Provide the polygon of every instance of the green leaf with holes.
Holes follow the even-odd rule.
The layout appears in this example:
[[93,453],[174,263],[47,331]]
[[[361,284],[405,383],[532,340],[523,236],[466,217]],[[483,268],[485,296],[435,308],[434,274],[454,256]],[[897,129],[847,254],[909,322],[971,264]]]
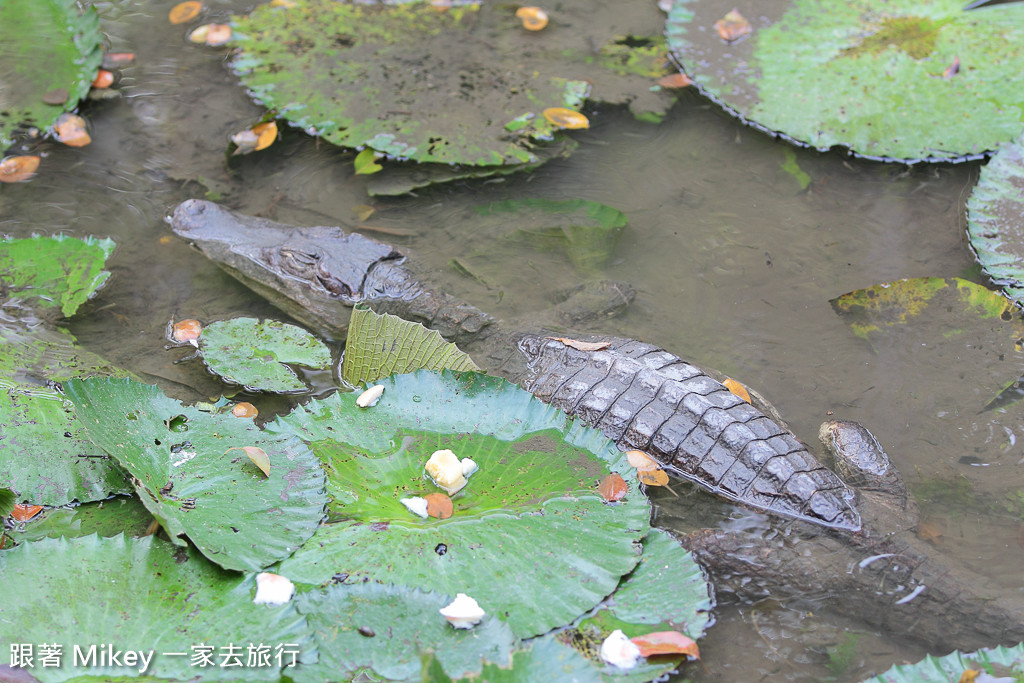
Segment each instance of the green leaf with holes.
[[[313,454],[297,439],[261,432],[252,421],[228,414],[212,414],[184,405],[163,395],[158,388],[129,380],[88,379],[65,382],[65,392],[75,405],[76,416],[87,428],[89,438],[131,474],[139,497],[175,543],[184,546],[186,536],[208,559],[228,569],[257,570],[288,556],[312,535],[322,518],[325,501],[323,472]],[[268,478],[241,452],[228,450],[248,446],[261,447],[270,457],[271,472]]]
[[308,391],[308,387],[289,365],[299,365],[315,369],[328,369],[331,364],[331,353],[326,345],[304,329],[278,321],[249,318],[236,318],[212,323],[203,329],[199,342],[199,350],[208,368],[227,382],[242,385],[249,390],[282,393],[296,393]]
[[20,132],[32,127],[44,130],[50,128],[60,114],[74,108],[88,93],[102,59],[102,38],[97,10],[91,5],[83,9],[75,0],[34,0],[30,2],[15,0],[0,0],[0,60],[0,73],[4,73],[0,96],[0,151],[10,146]]
[[[1000,646],[971,653],[963,653],[956,651],[941,657],[929,655],[919,662],[912,664],[898,664],[878,676],[868,679],[863,683],[908,683],[920,681],[964,681],[968,680],[1009,681],[1024,681],[1024,643],[1009,647]],[[982,677],[968,678],[964,675],[968,671],[983,673]]]
[[883,3],[866,0],[790,0],[740,8],[752,26],[750,34],[727,42],[714,27],[733,6],[699,0],[677,0],[669,13],[667,28],[669,49],[705,94],[757,127],[777,132],[795,141],[822,150],[840,145],[866,157],[905,160],[946,161],[976,157],[1014,139],[1024,130],[1021,112],[1024,107],[1024,6],[1020,3],[988,4],[971,10],[963,0],[893,0]]
[[[333,523],[320,529],[310,542],[280,566],[282,573],[299,582],[321,584],[336,576],[350,582],[367,580],[408,585],[450,594],[462,592],[473,596],[485,610],[506,620],[518,637],[532,636],[567,623],[599,602],[638,561],[639,542],[648,528],[649,504],[633,483],[625,501],[607,505],[596,492],[598,481],[611,470],[629,471],[624,455],[598,432],[567,421],[564,414],[504,380],[474,373],[455,374],[420,371],[381,380],[385,390],[379,404],[363,410],[355,406],[355,394],[340,394],[304,405],[266,428],[281,435],[295,435],[310,443],[327,470]],[[440,491],[423,470],[427,459],[438,449],[450,449],[460,458],[472,458],[479,466],[464,489],[453,495],[454,513],[449,519],[420,519],[399,501]]]

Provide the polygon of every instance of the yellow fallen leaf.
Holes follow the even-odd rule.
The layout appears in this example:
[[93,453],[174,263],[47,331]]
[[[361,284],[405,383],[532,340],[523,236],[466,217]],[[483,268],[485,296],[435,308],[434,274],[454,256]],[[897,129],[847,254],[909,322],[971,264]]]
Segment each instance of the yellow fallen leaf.
[[752,401],[749,393],[745,387],[740,383],[730,378],[723,379],[723,385],[733,394],[741,398],[748,403]]
[[180,24],[189,21],[199,15],[203,8],[202,3],[195,0],[191,0],[182,2],[172,8],[169,13],[169,21],[173,24]]
[[515,16],[521,20],[524,28],[531,31],[539,31],[546,27],[548,23],[548,15],[544,10],[538,7],[530,6],[521,7],[516,11]]
[[611,342],[607,341],[595,342],[590,342],[575,340],[570,338],[552,337],[547,337],[560,342],[569,347],[586,352],[599,350],[607,348],[611,346]]
[[586,116],[576,111],[566,108],[545,108],[542,113],[545,118],[554,125],[564,129],[585,129],[589,128],[589,121]]
[[277,139],[278,131],[276,122],[273,121],[257,125],[252,128],[252,132],[257,135],[257,143],[254,151],[259,151],[268,147]]
[[729,43],[736,41],[752,32],[752,27],[748,20],[741,15],[737,9],[733,9],[713,25],[715,29],[723,40]]
[[658,469],[637,470],[637,477],[640,482],[649,486],[667,486],[669,479],[668,475],[664,470],[657,468]]
[[227,450],[225,454],[233,450],[243,450],[252,462],[268,477],[270,476],[270,462],[269,457],[265,451],[259,447],[249,446],[244,447],[234,447]]
[[636,450],[631,450],[626,452],[627,460],[631,466],[640,471],[658,469],[660,466],[656,460],[642,451]]

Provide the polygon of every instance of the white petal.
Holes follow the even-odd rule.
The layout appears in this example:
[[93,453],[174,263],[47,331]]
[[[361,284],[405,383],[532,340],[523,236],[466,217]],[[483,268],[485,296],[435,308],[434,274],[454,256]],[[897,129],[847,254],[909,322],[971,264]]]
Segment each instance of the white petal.
[[466,485],[467,481],[463,473],[463,467],[457,456],[449,449],[434,451],[424,468],[438,487],[444,489],[450,496]]
[[384,385],[375,385],[362,392],[356,400],[356,404],[358,407],[365,408],[374,406],[380,399],[384,391]]
[[463,475],[468,478],[472,474],[479,469],[478,465],[475,461],[470,458],[463,458],[461,461],[462,471]]
[[600,656],[605,662],[622,669],[627,669],[635,667],[640,657],[640,648],[635,644],[620,630],[614,630],[603,642],[600,651]]
[[476,600],[463,593],[459,593],[454,601],[445,607],[439,610],[454,628],[467,629],[472,627],[480,622],[485,614],[484,610],[480,607]]
[[411,512],[422,518],[428,518],[428,502],[424,497],[400,498],[400,502]]
[[283,576],[266,572],[256,575],[257,592],[253,602],[257,604],[280,605],[286,604],[291,598],[295,591],[295,586],[290,580]]

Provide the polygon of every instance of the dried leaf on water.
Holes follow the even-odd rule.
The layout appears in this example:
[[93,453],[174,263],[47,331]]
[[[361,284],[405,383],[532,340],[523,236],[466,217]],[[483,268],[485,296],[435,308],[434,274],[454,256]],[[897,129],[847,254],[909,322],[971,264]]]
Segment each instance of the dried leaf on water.
[[668,475],[663,469],[657,468],[658,469],[637,470],[637,477],[640,482],[648,486],[667,486],[669,479]]
[[609,502],[615,502],[623,498],[628,493],[628,486],[623,478],[617,473],[611,473],[603,478],[598,486],[598,490],[603,499]]
[[538,7],[530,6],[521,7],[516,11],[515,16],[521,20],[524,28],[531,31],[539,31],[546,27],[548,23],[548,15],[544,10]]
[[213,23],[203,25],[198,27],[190,33],[189,40],[194,43],[203,44],[214,47],[221,46],[227,43],[231,40],[232,34],[230,26],[226,24],[220,24]]
[[739,382],[730,378],[725,378],[722,383],[730,392],[737,396],[738,396],[748,403],[751,403],[751,398],[747,388]]
[[18,522],[22,522],[30,520],[43,510],[43,506],[28,504],[16,504],[10,515],[13,520]]
[[574,349],[586,352],[600,350],[607,348],[611,346],[611,342],[607,341],[595,342],[590,342],[575,340],[570,338],[548,337]]
[[58,141],[66,145],[74,147],[80,147],[90,144],[91,138],[87,131],[85,119],[75,114],[65,113],[60,116],[54,125],[54,130]]
[[752,31],[752,27],[749,21],[742,16],[736,8],[729,12],[721,19],[715,22],[714,27],[722,39],[727,42],[731,43],[745,36],[749,35]]
[[630,638],[632,642],[640,648],[641,655],[645,657],[668,654],[685,654],[700,659],[698,646],[693,639],[677,631],[660,631]]
[[246,402],[241,402],[234,405],[231,412],[235,417],[248,418],[255,418],[258,414],[258,410],[252,403]]
[[447,494],[436,492],[428,494],[422,497],[427,501],[427,515],[440,519],[446,519],[451,517],[453,513],[453,504],[451,499]]
[[589,128],[589,120],[582,113],[567,108],[558,107],[544,109],[542,113],[545,119],[555,126],[564,129],[585,129]]
[[171,331],[171,339],[176,342],[183,343],[197,340],[201,336],[202,330],[202,325],[198,320],[192,319],[185,319],[174,324]]
[[686,87],[693,84],[693,81],[685,74],[681,72],[665,76],[657,80],[657,84],[661,86],[661,87],[673,89]]
[[40,157],[36,156],[14,156],[5,158],[0,163],[0,182],[23,182],[28,180],[33,177],[40,163]]
[[234,447],[227,450],[225,454],[233,450],[243,450],[252,462],[268,477],[270,476],[270,462],[269,457],[263,449],[253,446],[246,446],[244,447]]
[[659,463],[651,456],[642,451],[636,450],[631,450],[626,452],[627,460],[631,466],[640,471],[656,469],[660,467]]
[[187,22],[199,15],[203,8],[202,3],[196,0],[190,0],[174,6],[170,11],[168,16],[171,24],[179,24]]
[[135,54],[130,52],[110,52],[104,54],[102,60],[102,67],[105,69],[111,69],[123,67],[132,63],[135,58]]
[[92,88],[101,89],[109,88],[114,83],[114,75],[111,71],[104,69],[100,69],[92,83]]

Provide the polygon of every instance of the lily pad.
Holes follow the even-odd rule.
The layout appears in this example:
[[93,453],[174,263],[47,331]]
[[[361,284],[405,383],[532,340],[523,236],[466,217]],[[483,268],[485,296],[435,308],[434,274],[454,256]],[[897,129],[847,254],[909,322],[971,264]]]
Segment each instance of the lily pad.
[[132,492],[126,473],[104,452],[85,437],[83,425],[75,418],[71,403],[55,391],[46,387],[10,384],[0,379],[0,424],[4,425],[0,437],[0,480],[17,492],[20,500],[27,500],[34,504],[52,506],[64,505],[73,501],[85,502],[106,498],[113,494]]
[[356,306],[351,315],[341,373],[344,381],[354,386],[394,374],[408,373],[418,369],[463,371],[479,369],[468,355],[458,349],[455,345],[444,340],[437,331],[429,330],[419,323],[413,323],[389,314],[378,315],[364,306]]
[[0,151],[13,144],[16,131],[30,127],[46,130],[53,124],[61,113],[72,109],[87,95],[102,60],[102,50],[98,14],[94,7],[81,8],[75,0],[36,0],[29,2],[14,0],[0,0],[0,43],[5,47],[0,54],[0,73],[4,74],[0,97]]
[[[304,661],[316,658],[307,624],[292,603],[278,608],[252,604],[253,577],[229,573],[205,561],[199,553],[150,537],[136,540],[90,536],[77,539],[50,539],[24,544],[0,555],[0,582],[4,587],[4,619],[0,621],[0,648],[7,653],[16,643],[55,644],[60,648],[59,666],[39,666],[39,652],[31,675],[46,683],[92,676],[103,678],[146,676],[189,681],[199,675],[205,680],[279,680],[282,667],[276,655],[280,652],[285,664],[291,663],[291,651]],[[247,665],[247,657],[261,645],[265,649],[266,666]],[[147,664],[129,659],[124,650],[136,650],[152,657]],[[192,659],[206,647],[212,663],[200,667]],[[109,649],[121,652],[116,662],[98,660]],[[240,665],[221,666],[224,658],[240,657]],[[75,662],[75,648],[90,660]]]
[[967,204],[969,242],[984,272],[1011,297],[1020,303],[1024,298],[1024,138],[1019,138],[1012,143],[1002,146],[982,170]]
[[517,226],[516,236],[531,245],[542,248],[563,249],[572,264],[583,270],[596,270],[607,263],[628,221],[627,215],[614,208],[597,202],[582,199],[561,201],[538,199],[527,199],[496,202],[477,208],[478,213],[485,216],[492,215],[513,214]]
[[[320,529],[314,538],[281,566],[281,572],[296,581],[320,585],[334,577],[354,583],[366,579],[452,594],[463,592],[473,596],[485,610],[506,620],[518,637],[533,636],[569,622],[605,597],[638,561],[636,544],[648,529],[648,500],[634,488],[619,505],[605,504],[597,492],[597,483],[610,469],[629,470],[624,457],[601,433],[567,422],[565,415],[504,380],[473,373],[458,374],[421,372],[384,379],[385,392],[376,407],[357,409],[354,394],[336,395],[301,407],[267,427],[272,432],[297,435],[309,443],[328,468],[334,523]],[[476,461],[480,468],[454,498],[455,512],[451,518],[421,520],[402,506],[400,499],[437,491],[422,468],[433,451],[446,448]]]
[[331,352],[325,344],[305,330],[296,326],[272,320],[259,321],[253,318],[235,318],[230,320],[215,322],[205,327],[199,340],[199,349],[208,368],[227,382],[242,385],[249,390],[282,393],[295,393],[307,391],[308,387],[287,364],[294,364],[316,369],[325,369],[331,366]]
[[675,0],[668,18],[667,33],[670,50],[701,91],[736,115],[758,127],[823,151],[840,145],[861,156],[883,159],[945,161],[975,158],[1017,137],[1024,127],[1019,113],[1024,105],[1024,76],[1019,67],[1024,57],[1024,7],[1019,3],[991,4],[974,9],[960,0],[895,0],[881,4],[867,0],[794,0],[761,4],[747,14],[753,30],[748,37],[727,41],[714,28],[734,4],[707,0]]
[[[514,652],[511,667],[505,667],[489,662],[484,665],[482,673],[478,677],[464,678],[459,681],[486,681],[490,683],[532,683],[543,680],[560,681],[571,681],[575,683],[598,683],[603,680],[600,669],[569,646],[562,643],[552,634],[529,640]],[[452,680],[435,659],[425,671],[431,683],[448,683]]]
[[[552,137],[556,129],[539,114],[545,107],[579,107],[588,90],[587,84],[555,75],[511,68],[494,55],[494,46],[476,27],[487,11],[476,5],[461,4],[440,12],[425,1],[384,5],[310,0],[298,12],[262,5],[248,15],[233,18],[233,45],[239,50],[231,65],[255,98],[294,125],[318,134],[334,144],[355,148],[369,148],[396,159],[481,166],[531,163],[537,160],[532,148],[536,139]],[[436,57],[449,52],[454,43],[465,58],[457,64]],[[530,114],[529,124],[510,130],[508,124]]]
[[63,507],[46,510],[26,522],[7,532],[16,543],[39,540],[45,538],[75,538],[95,534],[101,537],[110,537],[122,534],[136,538],[144,536],[153,517],[137,497],[118,496],[107,500],[80,505],[70,509]]
[[490,614],[472,629],[454,629],[438,611],[451,602],[450,596],[397,586],[367,583],[355,585],[338,585],[297,595],[296,606],[308,621],[317,643],[320,658],[316,664],[299,666],[291,676],[296,683],[318,683],[329,680],[354,680],[360,670],[366,669],[389,680],[418,679],[422,668],[421,657],[431,654],[437,657],[444,672],[451,677],[467,677],[481,672],[485,659],[502,667],[510,666],[514,637],[506,624]]
[[0,299],[0,305],[10,317],[20,318],[31,312],[43,312],[55,308],[63,317],[69,317],[104,284],[111,273],[102,269],[115,244],[111,239],[80,239],[62,236],[37,237],[0,241],[0,280],[4,285]]
[[112,365],[99,356],[78,346],[75,337],[64,328],[53,327],[45,324],[32,327],[21,324],[0,323],[0,376],[19,383],[37,386],[43,385],[50,381],[62,381],[73,377],[104,376],[124,377],[130,375],[127,371]]
[[[955,651],[942,657],[928,656],[912,665],[899,664],[878,676],[868,679],[863,683],[907,683],[921,681],[982,681],[1017,681],[1024,680],[1024,645],[1019,644],[1009,648],[1001,646],[972,653],[962,653]],[[977,672],[974,678],[967,678],[967,671]],[[988,674],[988,678],[978,677],[978,673]]]
[[[74,403],[77,417],[87,426],[89,438],[113,457],[134,477],[135,487],[141,499],[175,544],[182,545],[186,535],[207,558],[228,569],[257,570],[289,555],[310,537],[322,518],[325,501],[323,472],[311,452],[299,440],[262,432],[250,421],[227,414],[212,414],[185,406],[163,395],[157,387],[126,380],[91,380],[66,382],[65,391]],[[271,475],[267,477],[240,451],[227,452],[231,447],[260,446],[271,458]]]

